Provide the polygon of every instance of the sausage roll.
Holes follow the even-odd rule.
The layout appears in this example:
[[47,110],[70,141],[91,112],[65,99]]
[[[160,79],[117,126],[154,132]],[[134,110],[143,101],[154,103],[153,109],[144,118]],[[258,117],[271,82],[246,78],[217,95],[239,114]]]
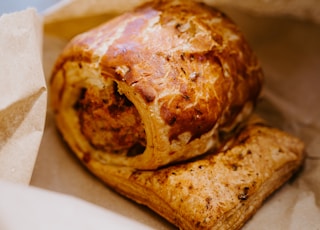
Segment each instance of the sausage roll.
[[75,37],[65,48],[55,64],[50,84],[50,95],[57,125],[64,138],[74,152],[83,160],[94,158],[107,164],[132,167],[138,169],[155,169],[168,164],[189,159],[218,148],[221,143],[219,132],[229,133],[242,122],[252,112],[262,86],[263,74],[256,57],[238,27],[225,14],[214,8],[192,1],[160,1],[147,3],[129,12],[123,14],[89,31]]

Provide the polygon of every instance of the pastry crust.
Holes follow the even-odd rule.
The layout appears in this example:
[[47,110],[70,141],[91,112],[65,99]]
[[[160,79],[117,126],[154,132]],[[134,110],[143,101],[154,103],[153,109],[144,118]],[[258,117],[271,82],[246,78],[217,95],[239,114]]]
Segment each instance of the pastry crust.
[[181,229],[240,229],[245,223],[257,210],[268,196],[286,182],[303,163],[304,155],[304,144],[298,139],[286,133],[259,122],[251,122],[241,129],[230,141],[227,148],[218,153],[208,153],[200,158],[186,163],[182,163],[151,171],[136,170],[128,167],[117,167],[104,164],[100,161],[92,161],[86,162],[87,168],[107,184],[120,193],[134,200],[151,208]]
[[251,113],[260,92],[262,83],[262,72],[257,60],[239,29],[228,17],[216,9],[191,1],[154,1],[117,17],[109,22],[76,37],[66,47],[55,65],[52,76],[50,94],[57,125],[64,138],[75,153],[82,159],[98,159],[108,164],[133,167],[140,169],[156,169],[169,163],[181,161],[200,155],[220,146],[219,131],[229,132],[247,117]]

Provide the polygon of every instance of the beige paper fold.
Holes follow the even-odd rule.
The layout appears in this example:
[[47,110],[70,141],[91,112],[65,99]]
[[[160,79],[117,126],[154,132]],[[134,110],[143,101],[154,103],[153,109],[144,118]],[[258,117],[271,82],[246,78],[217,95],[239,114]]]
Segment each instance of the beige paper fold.
[[28,10],[1,16],[0,21],[0,26],[1,30],[0,35],[0,90],[1,94],[0,99],[0,179],[20,183],[28,184],[30,180],[37,155],[44,128],[44,124],[46,109],[46,85],[43,72],[41,56],[42,50],[42,22],[41,18],[33,8]]
[[147,1],[145,0],[129,0],[131,1],[123,0],[107,0],[109,1],[101,0],[62,0],[62,1],[49,9],[45,10],[44,14],[46,15],[45,20],[44,18],[46,24],[77,18],[81,18],[85,15],[87,17],[93,16],[101,14],[105,14],[107,12],[111,14],[123,12],[131,9],[135,6],[142,3]]

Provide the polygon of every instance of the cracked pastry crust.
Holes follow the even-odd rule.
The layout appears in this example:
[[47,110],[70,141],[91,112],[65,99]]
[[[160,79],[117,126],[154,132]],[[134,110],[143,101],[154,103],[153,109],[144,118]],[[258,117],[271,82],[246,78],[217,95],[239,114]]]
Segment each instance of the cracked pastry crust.
[[156,170],[138,170],[127,167],[118,167],[104,164],[100,161],[93,160],[86,163],[87,167],[113,189],[135,201],[149,207],[181,229],[240,229],[250,217],[251,218],[267,197],[287,181],[302,165],[304,157],[304,144],[298,139],[284,132],[266,125],[260,122],[251,121],[242,128],[239,132],[234,135],[224,149],[217,153],[211,152],[195,160],[166,167]]
[[83,161],[98,160],[107,164],[133,167],[139,169],[156,169],[169,163],[183,161],[219,147],[220,141],[217,134],[221,131],[229,132],[247,117],[251,113],[261,89],[262,81],[262,72],[257,60],[239,29],[228,17],[216,9],[191,1],[155,1],[143,5],[129,12],[125,13],[98,27],[77,36],[68,44],[58,59],[54,68],[50,84],[50,95],[57,125],[64,138],[71,148]]

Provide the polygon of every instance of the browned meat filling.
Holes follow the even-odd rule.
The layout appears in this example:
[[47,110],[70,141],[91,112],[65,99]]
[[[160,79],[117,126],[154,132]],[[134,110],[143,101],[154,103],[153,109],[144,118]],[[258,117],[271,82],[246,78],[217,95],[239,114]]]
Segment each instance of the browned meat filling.
[[82,133],[93,146],[97,149],[118,154],[125,154],[129,156],[134,156],[143,153],[146,145],[145,133],[141,118],[136,108],[125,96],[120,94],[118,91],[117,83],[115,82],[111,86],[102,90],[96,87],[82,88],[78,100],[73,107],[77,110]]

